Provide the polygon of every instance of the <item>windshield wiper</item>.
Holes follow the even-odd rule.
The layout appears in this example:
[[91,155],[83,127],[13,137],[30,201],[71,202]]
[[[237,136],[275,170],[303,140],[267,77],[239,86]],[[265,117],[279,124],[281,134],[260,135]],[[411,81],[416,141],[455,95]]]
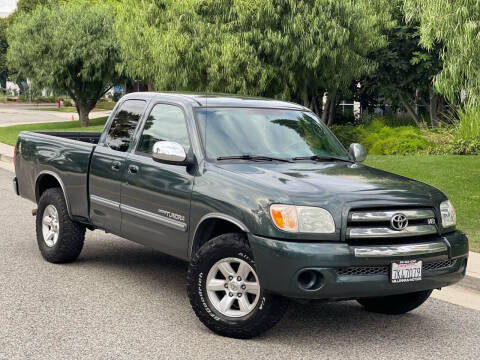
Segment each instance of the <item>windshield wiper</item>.
[[222,160],[233,160],[237,159],[244,160],[249,160],[253,161],[262,160],[270,161],[289,162],[293,162],[292,160],[284,158],[280,158],[267,156],[259,155],[253,155],[243,154],[245,155],[229,156],[225,156],[217,157],[217,160],[221,161]]
[[327,156],[314,155],[310,156],[298,157],[293,157],[292,160],[304,160],[323,161],[331,161],[331,160],[348,162],[352,162],[352,160],[339,157],[331,156]]

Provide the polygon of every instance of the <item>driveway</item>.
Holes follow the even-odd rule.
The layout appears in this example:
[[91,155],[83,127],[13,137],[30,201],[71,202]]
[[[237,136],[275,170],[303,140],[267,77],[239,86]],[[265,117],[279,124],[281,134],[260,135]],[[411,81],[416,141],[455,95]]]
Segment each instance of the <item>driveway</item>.
[[13,195],[11,183],[12,173],[0,169],[0,349],[0,359],[257,359],[478,359],[480,354],[480,312],[432,298],[418,309],[403,316],[388,316],[367,313],[355,302],[292,304],[283,320],[273,329],[260,338],[244,341],[220,337],[207,330],[196,318],[190,307],[185,290],[186,264],[173,258],[100,231],[88,231],[85,247],[78,261],[72,264],[56,265],[45,262],[37,249],[34,224],[35,218],[30,215],[34,204]]
[[[39,111],[34,109],[35,105],[14,104],[6,103],[8,104],[0,103],[0,127],[15,125],[51,122],[70,121],[73,114],[75,120],[78,120],[78,114],[75,112],[70,113],[66,112],[50,111]],[[91,112],[89,116],[91,119],[99,117],[108,116],[111,111],[101,111],[99,112]],[[44,104],[41,108],[48,108]]]

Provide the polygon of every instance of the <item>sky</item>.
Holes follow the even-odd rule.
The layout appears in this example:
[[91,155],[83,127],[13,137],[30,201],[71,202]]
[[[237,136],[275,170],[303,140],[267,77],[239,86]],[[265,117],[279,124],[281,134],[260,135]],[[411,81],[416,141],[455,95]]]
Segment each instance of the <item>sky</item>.
[[16,7],[17,0],[0,0],[0,17],[5,17],[12,12]]

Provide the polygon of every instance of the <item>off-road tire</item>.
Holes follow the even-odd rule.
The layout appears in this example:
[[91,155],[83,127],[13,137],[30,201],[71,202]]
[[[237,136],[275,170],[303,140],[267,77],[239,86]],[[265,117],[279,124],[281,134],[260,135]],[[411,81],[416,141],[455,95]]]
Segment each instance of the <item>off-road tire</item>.
[[[38,247],[44,259],[52,263],[66,263],[74,261],[80,254],[82,250],[84,242],[86,229],[85,226],[70,219],[62,190],[59,188],[50,188],[43,193],[39,201],[36,219],[36,230]],[[42,233],[42,221],[45,209],[49,205],[53,205],[57,210],[59,222],[59,235],[56,244],[51,247],[47,246]]]
[[212,331],[222,336],[243,339],[256,337],[274,326],[283,316],[288,306],[288,299],[268,293],[261,288],[258,303],[252,311],[244,317],[236,318],[226,316],[217,311],[208,298],[205,284],[208,272],[217,261],[226,258],[238,258],[245,261],[255,270],[255,263],[246,236],[240,233],[227,233],[219,236],[209,241],[201,247],[191,260],[188,270],[187,285],[187,290],[192,308],[201,322]]
[[413,310],[420,306],[428,299],[432,292],[432,290],[427,290],[425,291],[415,292],[411,293],[389,296],[384,297],[366,298],[359,299],[357,300],[367,311],[384,314],[395,315],[403,314]]

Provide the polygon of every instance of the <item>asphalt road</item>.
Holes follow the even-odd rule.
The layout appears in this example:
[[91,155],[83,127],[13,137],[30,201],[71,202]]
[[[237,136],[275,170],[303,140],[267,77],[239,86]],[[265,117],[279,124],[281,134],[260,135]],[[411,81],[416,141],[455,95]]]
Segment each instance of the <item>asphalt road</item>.
[[[12,104],[6,104],[0,103],[0,128],[2,127],[14,125],[41,123],[52,122],[71,121],[71,116],[73,115],[75,120],[78,120],[78,114],[75,112],[70,113],[66,112],[50,111],[38,111],[34,110],[35,106],[34,105]],[[109,115],[111,111],[102,111],[98,112],[91,112],[89,116],[91,119]],[[47,106],[42,106],[40,107],[44,108]]]
[[30,214],[34,204],[13,195],[10,172],[0,169],[0,359],[151,359],[155,358],[262,359],[326,358],[337,359],[476,359],[480,358],[480,312],[432,298],[420,308],[407,315],[393,317],[367,313],[355,302],[300,304],[293,304],[284,318],[275,328],[260,338],[246,341],[223,338],[213,334],[197,320],[189,305],[185,288],[186,264],[149,249],[99,231],[87,233],[86,245],[78,261],[67,265],[55,265],[45,262],[38,251],[35,238],[34,219]]

